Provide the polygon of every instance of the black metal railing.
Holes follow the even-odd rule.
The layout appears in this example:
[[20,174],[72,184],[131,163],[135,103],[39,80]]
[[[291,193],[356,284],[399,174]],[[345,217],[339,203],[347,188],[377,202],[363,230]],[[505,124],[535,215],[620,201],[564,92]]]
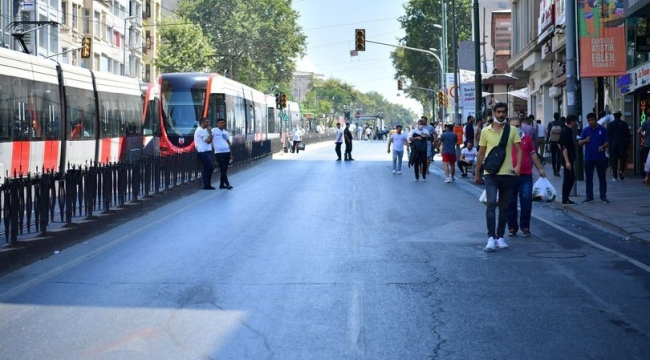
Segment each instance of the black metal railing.
[[[106,164],[93,164],[85,166],[71,166],[64,172],[46,172],[36,175],[28,174],[5,178],[4,183],[0,187],[0,236],[4,236],[6,243],[15,244],[19,237],[28,234],[47,235],[48,228],[72,226],[74,221],[95,219],[99,214],[108,214],[120,208],[189,182],[193,181],[200,177],[200,166],[195,152],[163,156],[142,157],[138,159]],[[231,166],[235,167],[255,161],[283,149],[280,138],[262,141],[233,144],[231,148],[235,161]],[[322,136],[309,137],[309,142],[325,141]]]

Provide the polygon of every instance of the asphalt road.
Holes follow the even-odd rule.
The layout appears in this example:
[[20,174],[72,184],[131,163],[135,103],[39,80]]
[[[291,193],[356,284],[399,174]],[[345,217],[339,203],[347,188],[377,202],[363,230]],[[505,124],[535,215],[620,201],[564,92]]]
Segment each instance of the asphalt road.
[[312,145],[299,154],[279,154],[272,159],[230,177],[234,190],[201,191],[119,226],[104,234],[0,278],[0,359],[563,359],[647,359],[650,352],[650,258],[648,246],[605,231],[550,205],[535,204],[531,238],[507,238],[511,248],[487,254],[482,249],[487,239],[483,205],[477,200],[482,189],[464,180],[445,185],[439,169],[425,182],[416,182],[405,163],[402,175],[392,175],[385,142],[354,142],[353,162],[336,162],[332,144]]

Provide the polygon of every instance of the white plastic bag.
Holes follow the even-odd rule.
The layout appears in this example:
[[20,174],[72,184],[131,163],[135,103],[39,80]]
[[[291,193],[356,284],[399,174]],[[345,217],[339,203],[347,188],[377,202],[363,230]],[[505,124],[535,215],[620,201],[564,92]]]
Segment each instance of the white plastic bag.
[[557,192],[549,181],[545,177],[540,177],[533,186],[533,201],[542,201],[551,202],[555,201],[557,196]]
[[[479,200],[483,205],[487,205],[487,199],[486,190],[483,190],[482,194],[480,195]],[[498,191],[497,190],[497,195],[496,200],[498,203],[499,195]]]

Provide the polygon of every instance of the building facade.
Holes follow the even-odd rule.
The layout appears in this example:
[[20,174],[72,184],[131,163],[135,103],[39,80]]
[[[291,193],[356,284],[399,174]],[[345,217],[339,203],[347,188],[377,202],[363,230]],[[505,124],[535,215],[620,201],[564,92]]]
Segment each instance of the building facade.
[[[54,59],[60,63],[83,67],[98,71],[106,72],[138,78],[144,81],[155,81],[158,75],[154,64],[158,32],[155,25],[160,17],[161,8],[159,0],[27,0],[22,1],[0,0],[0,10],[3,15],[0,19],[0,25],[3,31],[0,41],[1,46],[19,51],[23,51],[21,45],[12,37],[12,33],[24,33],[24,39],[28,51],[36,56]],[[81,43],[84,36],[92,39],[91,53],[89,58],[81,58]],[[59,26],[36,24],[32,23],[36,21],[55,23]],[[7,26],[13,22],[14,26]]]

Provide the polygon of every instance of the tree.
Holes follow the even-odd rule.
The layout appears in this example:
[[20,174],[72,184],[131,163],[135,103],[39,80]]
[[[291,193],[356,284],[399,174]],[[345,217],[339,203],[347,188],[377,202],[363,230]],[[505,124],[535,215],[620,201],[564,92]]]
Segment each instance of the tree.
[[193,25],[187,20],[181,17],[169,17],[163,19],[160,24],[160,28],[161,43],[158,48],[158,54],[154,64],[159,68],[161,73],[176,72],[183,72],[204,71],[209,70],[214,66],[215,62],[214,51],[210,37],[206,36],[198,25]]
[[[440,48],[440,39],[443,32],[433,24],[442,24],[441,7],[439,1],[425,0],[409,0],[405,6],[406,14],[398,19],[406,34],[403,38],[399,39],[399,44],[405,46],[426,50],[430,48]],[[391,55],[396,72],[396,78],[407,78],[415,86],[436,90],[442,87],[439,80],[440,74],[440,67],[437,61],[429,54],[397,48]],[[451,5],[448,1],[447,28],[447,49],[448,72],[452,72],[453,60],[452,56],[453,42],[452,24],[455,20],[458,34],[458,41],[471,40],[472,5],[470,0],[456,0],[456,19],[451,18]],[[431,100],[431,92],[405,87],[405,93],[424,104],[429,104]]]
[[306,37],[297,23],[299,14],[291,8],[291,0],[179,0],[178,14],[184,16],[191,22],[202,25],[204,33],[213,39],[212,47],[217,52],[216,64],[218,71],[238,81],[260,89],[269,89],[273,84],[289,83],[295,69],[295,59],[305,55]]

